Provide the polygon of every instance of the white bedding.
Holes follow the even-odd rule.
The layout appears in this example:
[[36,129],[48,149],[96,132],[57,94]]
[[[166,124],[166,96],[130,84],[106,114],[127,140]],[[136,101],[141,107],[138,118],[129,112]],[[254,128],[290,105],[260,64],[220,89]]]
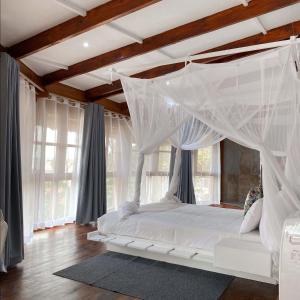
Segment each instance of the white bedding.
[[233,237],[260,242],[259,234],[257,230],[247,234],[240,234],[239,231],[243,218],[243,211],[234,209],[226,209],[208,206],[204,206],[185,204],[174,204],[159,203],[141,206],[139,213],[128,217],[128,219],[120,221],[117,212],[112,212],[103,216],[98,219],[98,231],[102,234],[112,234],[132,237],[174,245],[212,251],[216,243],[222,239],[228,237]]

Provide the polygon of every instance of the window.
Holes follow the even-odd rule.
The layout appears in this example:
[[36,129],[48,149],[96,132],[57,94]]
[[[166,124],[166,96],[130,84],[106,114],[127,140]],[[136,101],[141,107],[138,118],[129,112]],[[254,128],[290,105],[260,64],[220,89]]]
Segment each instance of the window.
[[74,221],[76,212],[79,174],[79,166],[83,120],[83,110],[78,106],[71,106],[65,99],[65,103],[58,102],[58,99],[44,99],[37,102],[37,119],[34,158],[34,168],[37,180],[37,191],[38,211],[35,218],[35,228],[41,228],[55,226]]
[[218,144],[208,147],[200,149],[193,151],[193,179],[195,195],[197,204],[206,204],[219,203],[220,193],[220,155],[219,142]]
[[155,152],[149,155],[146,155],[145,160],[144,171],[142,180],[141,203],[146,204],[146,203],[159,202],[161,198],[163,198],[168,189],[169,185],[169,170],[171,154],[171,145],[166,142],[159,147]]
[[[119,116],[108,114],[105,119],[106,138],[106,167],[107,201],[107,211],[116,210],[125,201],[132,201],[134,196],[136,168],[137,168],[138,154],[136,144],[133,142],[131,132],[128,126],[128,121]],[[141,186],[141,193],[140,200],[142,204],[157,202],[164,197],[169,187],[169,172],[171,156],[171,143],[165,142],[153,153],[149,155],[145,155]],[[218,201],[219,161],[217,146],[213,146],[193,152],[194,158],[194,184],[197,203],[206,204],[214,203]]]
[[132,163],[136,160],[132,159],[133,154],[131,138],[132,138],[130,129],[128,125],[128,120],[124,117],[111,113],[106,112],[105,119],[105,137],[106,159],[106,182],[107,204],[107,211],[115,210],[125,201],[132,201],[132,194],[130,188],[134,179]]
[[164,143],[153,153],[150,155],[146,156],[147,161],[146,168],[146,175],[149,176],[169,176],[169,171],[171,155],[171,145],[168,143]]

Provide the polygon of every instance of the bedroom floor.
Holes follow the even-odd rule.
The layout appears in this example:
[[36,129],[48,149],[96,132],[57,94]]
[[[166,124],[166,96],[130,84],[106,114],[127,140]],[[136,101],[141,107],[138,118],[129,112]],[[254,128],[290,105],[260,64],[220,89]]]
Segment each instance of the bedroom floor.
[[[22,264],[11,270],[5,275],[0,273],[0,300],[46,300],[50,299],[77,300],[81,299],[88,300],[132,300],[136,298],[129,297],[112,292],[96,288],[76,282],[52,275],[54,272],[75,264],[87,258],[101,253],[105,251],[105,246],[98,242],[94,242],[86,240],[86,233],[95,230],[92,226],[80,226],[71,224],[66,226],[37,232],[32,243],[25,248],[25,259]],[[221,300],[276,300],[278,293],[277,287],[272,285],[266,284],[244,279],[236,278],[222,296]]]

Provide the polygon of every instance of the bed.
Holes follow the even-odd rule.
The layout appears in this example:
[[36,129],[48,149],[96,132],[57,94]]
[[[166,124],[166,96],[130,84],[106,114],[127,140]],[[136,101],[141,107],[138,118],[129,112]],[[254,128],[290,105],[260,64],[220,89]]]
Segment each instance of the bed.
[[103,234],[113,234],[132,237],[165,243],[177,246],[195,248],[210,251],[214,249],[215,244],[224,238],[233,237],[260,242],[259,236],[259,232],[255,231],[247,234],[239,234],[239,230],[243,219],[243,211],[236,209],[229,209],[187,204],[171,204],[159,203],[142,206],[139,213],[131,216],[125,220],[120,221],[117,212],[109,213],[98,219],[98,231]]
[[277,283],[272,274],[272,264],[271,253],[266,250],[260,241],[259,231],[255,231],[245,234],[240,234],[239,230],[243,219],[243,210],[177,203],[158,203],[141,206],[138,213],[130,216],[121,221],[117,212],[110,212],[98,219],[98,231],[90,236],[97,234],[106,242],[109,250],[190,266],[262,281],[272,283]]

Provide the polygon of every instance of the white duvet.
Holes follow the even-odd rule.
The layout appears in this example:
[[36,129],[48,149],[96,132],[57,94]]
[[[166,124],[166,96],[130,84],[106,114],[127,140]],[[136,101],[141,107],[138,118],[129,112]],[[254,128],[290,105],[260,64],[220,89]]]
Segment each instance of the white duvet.
[[132,215],[125,220],[120,221],[117,212],[112,212],[103,216],[98,219],[98,231],[102,234],[108,235],[110,234],[134,237],[179,246],[201,249],[210,251],[214,249],[214,245],[220,240],[227,237],[232,237],[256,241],[260,241],[258,231],[255,231],[248,234],[239,234],[239,230],[243,219],[243,210],[227,209],[208,206],[193,205],[187,204],[174,204],[159,203],[142,206],[138,214]]

